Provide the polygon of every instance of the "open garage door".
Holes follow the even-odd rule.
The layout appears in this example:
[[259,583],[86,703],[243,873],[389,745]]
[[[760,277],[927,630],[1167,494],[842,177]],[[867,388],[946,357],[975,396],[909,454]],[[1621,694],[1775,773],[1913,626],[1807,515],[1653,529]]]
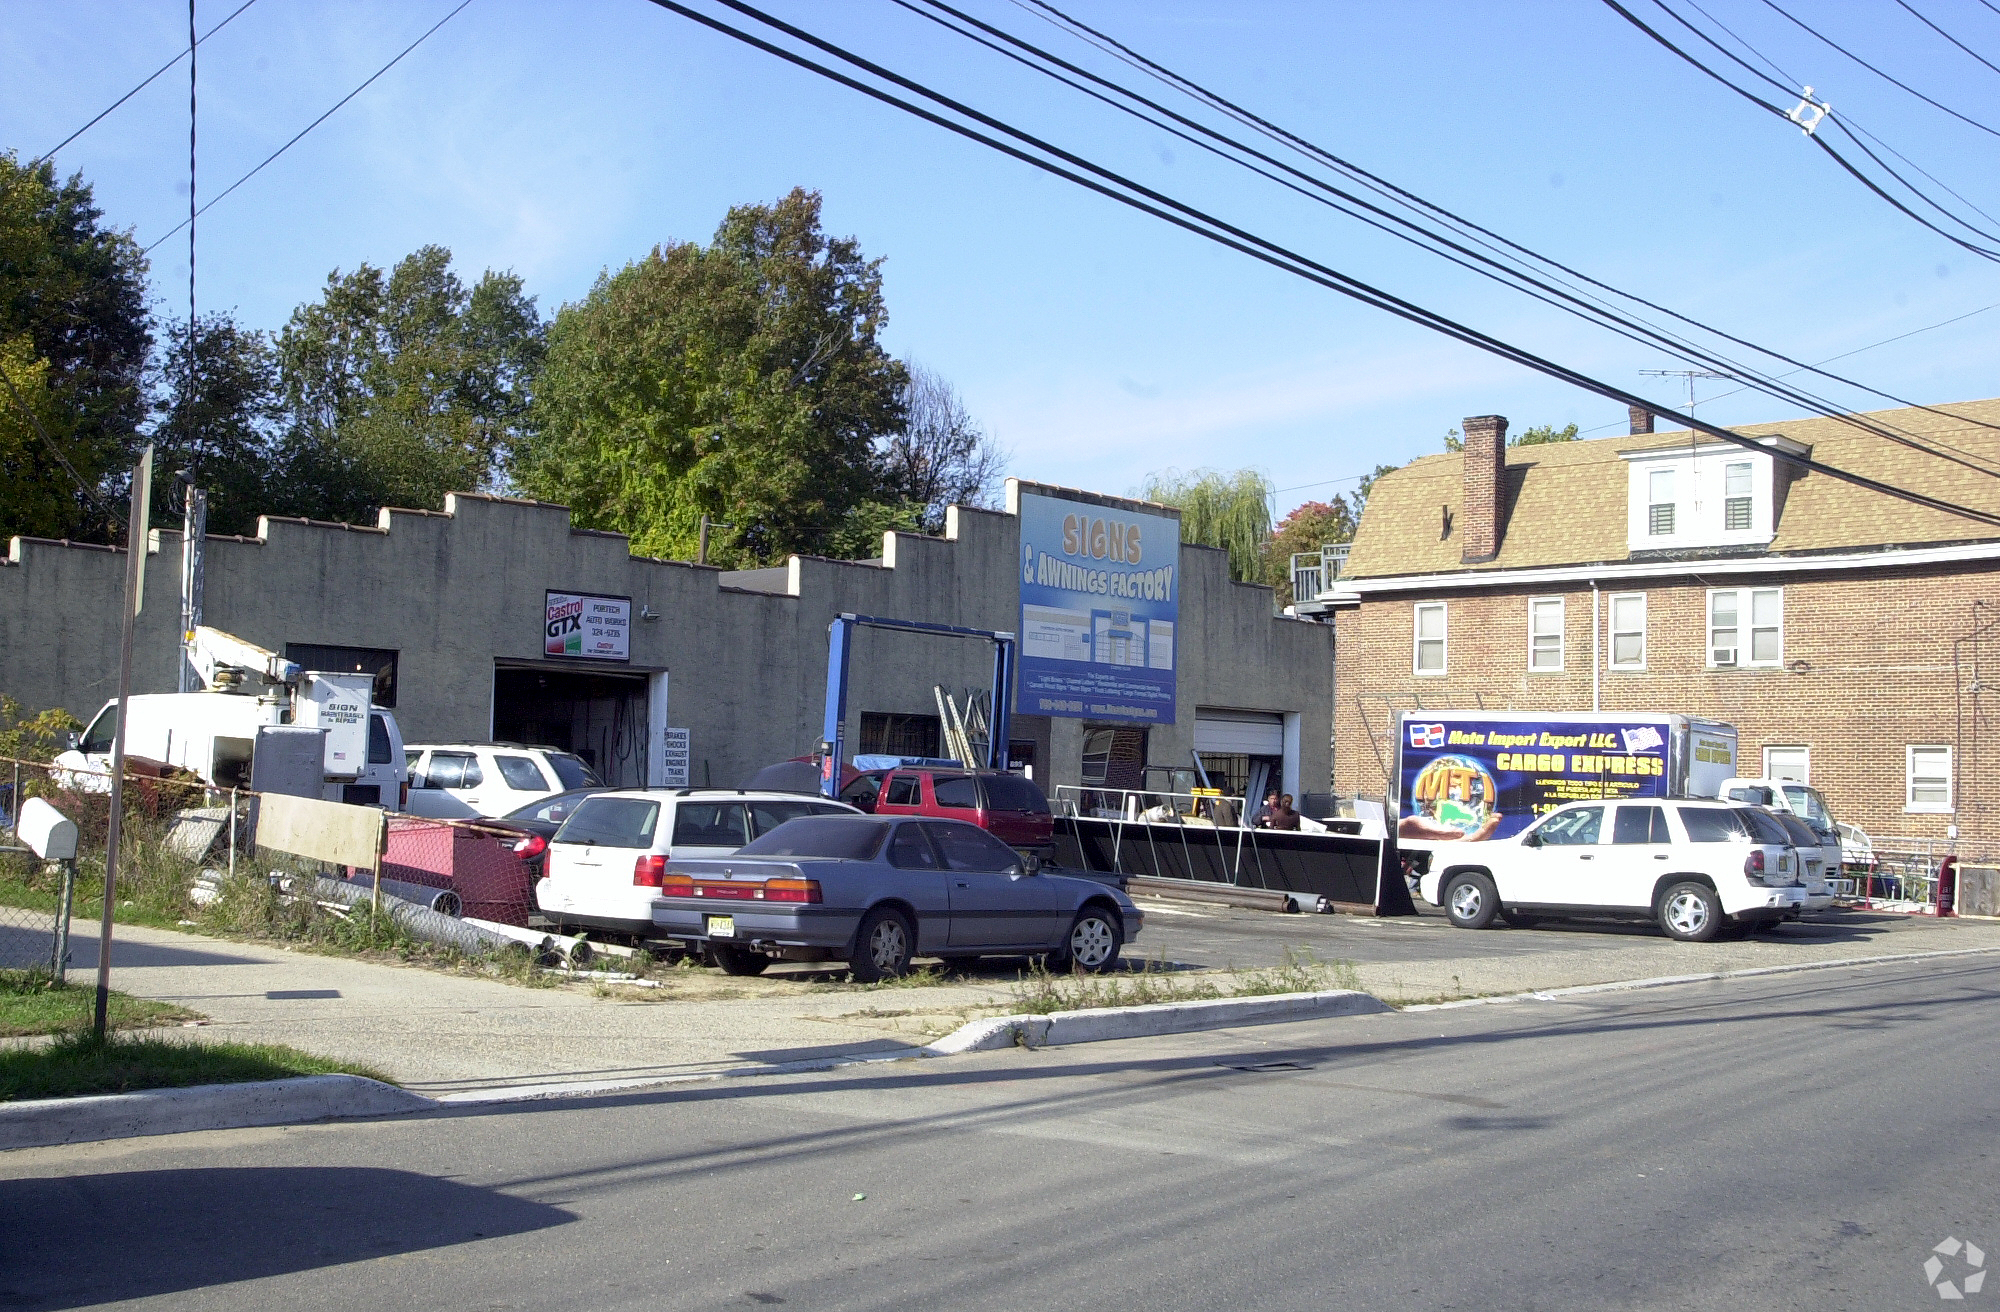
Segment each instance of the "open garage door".
[[648,675],[642,674],[583,672],[562,669],[499,666],[494,674],[493,737],[499,741],[548,746],[576,753],[608,784],[615,787],[645,787],[648,741]]
[[1227,795],[1244,797],[1253,815],[1267,790],[1282,790],[1284,741],[1283,714],[1210,708],[1198,708],[1195,727],[1195,748],[1212,783]]

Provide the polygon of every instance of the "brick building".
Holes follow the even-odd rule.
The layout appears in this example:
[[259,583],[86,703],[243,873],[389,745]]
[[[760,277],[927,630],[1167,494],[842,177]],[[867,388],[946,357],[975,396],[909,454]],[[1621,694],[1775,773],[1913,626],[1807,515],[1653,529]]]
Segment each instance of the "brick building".
[[1315,603],[1337,626],[1334,790],[1381,796],[1391,711],[1418,709],[1673,711],[1726,720],[1739,728],[1742,769],[1804,779],[1824,791],[1837,816],[1880,836],[1959,837],[1961,852],[2000,856],[2000,527],[1886,497],[1786,463],[1788,452],[1985,511],[2000,510],[2000,400],[1866,415],[1967,462],[1961,465],[1827,419],[1742,427],[1764,452],[1685,433],[1653,434],[1650,414],[1635,412],[1629,436],[1507,449],[1504,417],[1466,418],[1464,452],[1423,457],[1375,484],[1342,574]]

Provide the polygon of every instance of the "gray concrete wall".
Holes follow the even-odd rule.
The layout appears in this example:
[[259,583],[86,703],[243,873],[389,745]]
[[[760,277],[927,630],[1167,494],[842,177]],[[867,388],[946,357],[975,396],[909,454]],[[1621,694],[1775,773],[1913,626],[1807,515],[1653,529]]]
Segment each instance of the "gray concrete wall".
[[[278,651],[288,642],[388,648],[400,652],[398,720],[409,742],[489,737],[495,661],[567,670],[669,672],[669,724],[690,729],[694,780],[734,786],[759,765],[811,751],[820,734],[829,620],[847,611],[1010,632],[1018,627],[1018,521],[1004,513],[954,508],[945,538],[891,535],[880,563],[794,558],[787,571],[728,576],[716,568],[633,557],[623,536],[572,529],[566,508],[473,495],[454,495],[443,512],[385,511],[377,528],[263,519],[258,539],[211,538],[207,552],[205,622]],[[1183,546],[1181,554],[1178,724],[1153,728],[1149,751],[1154,764],[1187,764],[1197,705],[1300,712],[1308,725],[1331,719],[1333,628],[1274,616],[1270,590],[1229,582],[1224,552]],[[60,705],[86,721],[114,692],[124,552],[16,538],[0,568],[0,689],[32,711]],[[863,630],[856,645],[850,685],[848,743],[857,743],[862,712],[935,713],[932,684],[961,689],[991,684],[990,644]],[[543,658],[544,590],[630,595],[634,609],[630,665]],[[147,605],[138,628],[134,690],[171,691],[175,684],[180,539],[162,533],[163,549],[148,558]],[[1078,780],[1083,721],[1019,717],[1013,737],[1038,740],[1036,776],[1049,788]],[[1324,735],[1305,733],[1299,766],[1309,788],[1329,772]]]

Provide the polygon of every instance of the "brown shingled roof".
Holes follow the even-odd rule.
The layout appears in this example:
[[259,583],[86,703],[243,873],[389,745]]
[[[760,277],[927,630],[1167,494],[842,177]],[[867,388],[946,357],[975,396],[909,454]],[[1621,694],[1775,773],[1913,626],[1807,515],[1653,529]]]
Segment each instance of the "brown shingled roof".
[[[1684,431],[1512,448],[1507,453],[1507,492],[1498,558],[1475,567],[1461,564],[1460,524],[1464,458],[1457,452],[1423,457],[1375,482],[1341,577],[1346,578],[1545,567],[1627,560],[1627,451],[1689,444],[1690,434]],[[1801,472],[1784,499],[1771,554],[2000,538],[1989,524],[1913,505],[1811,472]],[[1828,418],[1737,426],[1731,430],[1752,437],[1779,435],[1807,445],[1815,461],[1979,509],[2000,512],[2000,481]],[[2000,399],[1939,405],[1942,414],[1913,408],[1875,412],[1866,417],[2000,469],[2000,432],[1966,420],[2000,425]],[[1449,538],[1442,533],[1446,511],[1454,526]]]

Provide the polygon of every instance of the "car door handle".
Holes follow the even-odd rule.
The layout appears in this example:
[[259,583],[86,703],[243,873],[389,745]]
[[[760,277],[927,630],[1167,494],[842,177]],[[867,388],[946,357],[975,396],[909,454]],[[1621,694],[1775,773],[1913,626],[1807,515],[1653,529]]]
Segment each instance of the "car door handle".
[[1579,860],[1594,860],[1594,854],[1588,853],[1579,853]]
[[970,887],[968,881],[955,881],[955,887],[962,889],[966,889]]
[[1653,859],[1661,861],[1665,861],[1670,859],[1670,854],[1661,853],[1659,854],[1654,854]]

